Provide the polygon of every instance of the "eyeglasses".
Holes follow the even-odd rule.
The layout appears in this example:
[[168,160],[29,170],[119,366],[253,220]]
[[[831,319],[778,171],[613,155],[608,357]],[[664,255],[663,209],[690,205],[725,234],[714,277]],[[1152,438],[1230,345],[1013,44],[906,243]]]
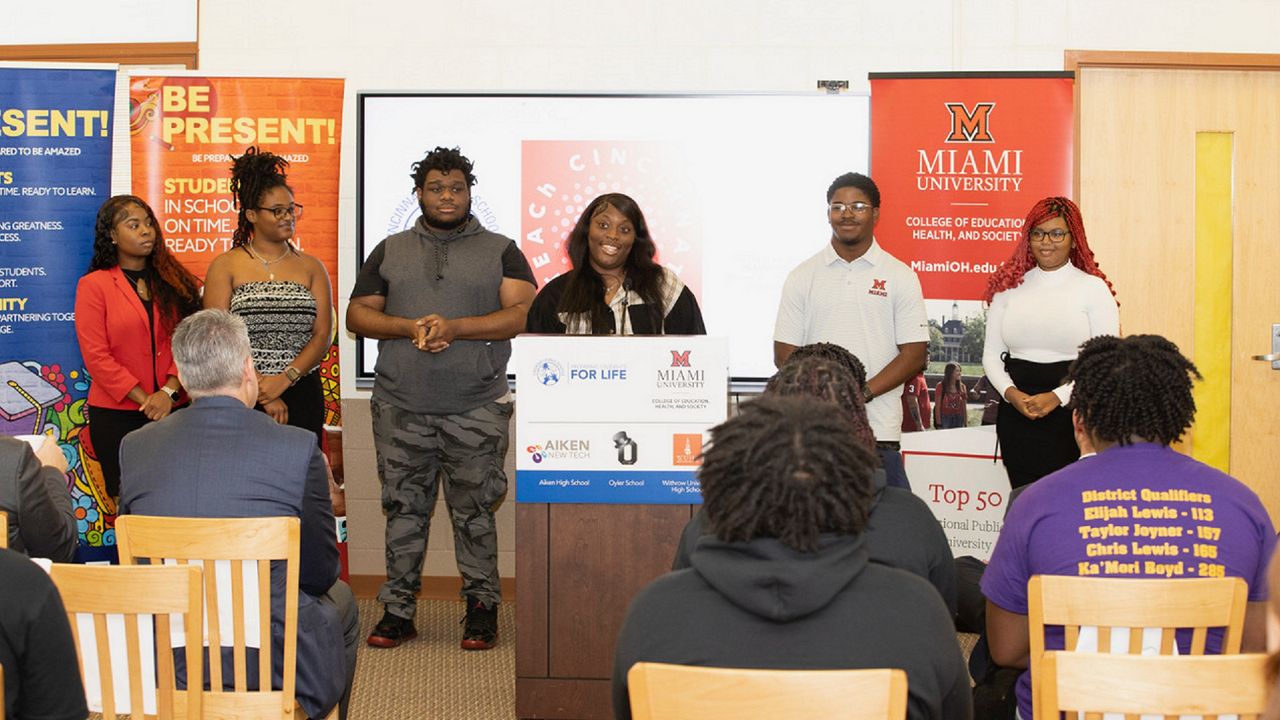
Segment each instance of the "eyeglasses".
[[834,202],[829,205],[829,209],[832,214],[843,215],[846,210],[856,214],[864,214],[874,207],[868,203],[860,202],[848,203]]
[[1070,234],[1069,230],[1059,229],[1054,229],[1046,231],[1038,228],[1033,228],[1029,233],[1029,238],[1031,242],[1038,242],[1044,239],[1048,239],[1052,244],[1057,245],[1062,243]]
[[463,184],[454,184],[449,186],[441,185],[429,185],[424,188],[425,192],[438,196],[443,194],[446,190],[452,195],[457,196],[468,192],[468,186]]
[[303,212],[303,204],[294,204],[271,207],[259,207],[254,209],[261,211],[271,212],[276,220],[279,221],[291,216],[296,219],[300,218]]

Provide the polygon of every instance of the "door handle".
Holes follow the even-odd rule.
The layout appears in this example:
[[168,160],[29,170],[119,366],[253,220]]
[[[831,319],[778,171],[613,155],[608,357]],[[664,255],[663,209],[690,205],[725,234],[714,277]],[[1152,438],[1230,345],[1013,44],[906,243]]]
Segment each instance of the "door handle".
[[1272,325],[1271,333],[1272,347],[1271,353],[1263,355],[1255,355],[1251,358],[1258,361],[1270,362],[1273,370],[1280,370],[1280,322]]

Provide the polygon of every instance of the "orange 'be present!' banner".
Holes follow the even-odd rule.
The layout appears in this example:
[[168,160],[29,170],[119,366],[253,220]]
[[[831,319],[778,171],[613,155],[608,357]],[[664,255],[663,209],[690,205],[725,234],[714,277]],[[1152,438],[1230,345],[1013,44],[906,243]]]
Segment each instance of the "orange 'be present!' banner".
[[[130,121],[133,188],[155,211],[168,248],[197,276],[203,278],[213,258],[229,249],[238,214],[229,185],[231,156],[241,154],[251,145],[289,159],[288,180],[297,202],[306,207],[306,215],[298,222],[294,245],[323,262],[336,292],[337,277],[338,195],[344,81],[338,79],[133,76],[130,85]],[[320,371],[326,406],[326,424],[340,425],[338,346],[335,341],[321,363]]]

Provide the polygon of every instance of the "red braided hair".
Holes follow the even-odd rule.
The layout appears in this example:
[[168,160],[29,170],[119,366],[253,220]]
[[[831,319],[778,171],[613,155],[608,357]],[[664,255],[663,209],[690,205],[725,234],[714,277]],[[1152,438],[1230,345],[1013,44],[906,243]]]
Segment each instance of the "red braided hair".
[[1076,204],[1066,197],[1055,196],[1042,199],[1033,206],[1026,217],[1021,235],[1011,255],[990,277],[983,299],[989,304],[996,293],[1020,286],[1027,271],[1037,266],[1029,245],[1029,233],[1034,227],[1054,217],[1061,217],[1067,225],[1071,235],[1072,246],[1068,260],[1079,269],[1104,281],[1114,297],[1116,293],[1111,283],[1100,269],[1088,244],[1081,214]]

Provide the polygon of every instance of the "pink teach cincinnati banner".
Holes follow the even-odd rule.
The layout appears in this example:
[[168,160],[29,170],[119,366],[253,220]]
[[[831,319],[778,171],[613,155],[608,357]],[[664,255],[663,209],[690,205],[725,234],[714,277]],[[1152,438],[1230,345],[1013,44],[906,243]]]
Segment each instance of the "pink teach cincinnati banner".
[[1007,73],[980,75],[958,74],[871,74],[872,175],[882,193],[882,207],[875,237],[888,251],[917,271],[926,299],[980,300],[990,274],[1009,256],[1021,233],[1023,218],[1034,203],[1049,195],[1071,196],[1073,153],[1073,77],[1071,73]]

